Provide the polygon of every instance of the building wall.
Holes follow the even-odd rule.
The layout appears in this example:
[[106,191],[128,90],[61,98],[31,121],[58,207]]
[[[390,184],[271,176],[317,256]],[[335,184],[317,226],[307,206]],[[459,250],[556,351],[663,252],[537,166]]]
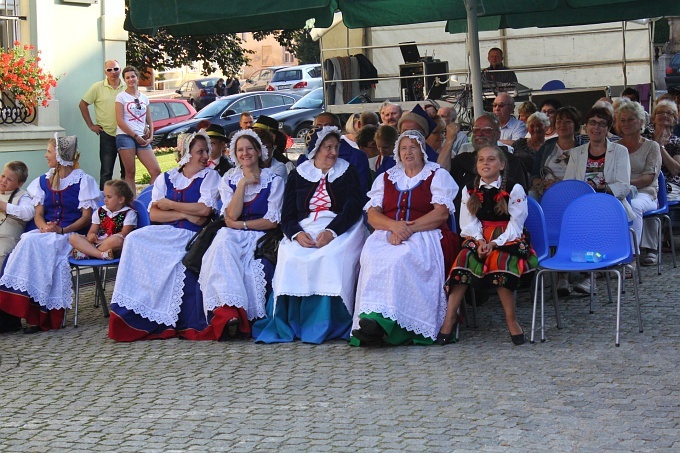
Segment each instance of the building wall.
[[274,37],[270,36],[261,41],[257,41],[252,37],[252,33],[243,33],[242,36],[244,49],[253,51],[255,53],[249,55],[250,61],[248,65],[243,68],[242,80],[246,78],[256,71],[263,68],[272,66],[289,65],[297,65],[297,59],[291,56],[289,61],[284,61],[285,49],[278,43]]
[[44,155],[48,137],[55,131],[65,134],[78,136],[79,149],[81,153],[80,163],[83,170],[98,179],[100,166],[98,137],[87,128],[78,109],[78,105],[82,97],[91,84],[104,78],[103,71],[104,62],[109,59],[117,59],[123,66],[125,62],[125,42],[128,34],[123,30],[124,0],[101,0],[93,4],[63,3],[59,1],[21,0],[21,14],[27,16],[28,20],[22,22],[20,36],[21,44],[32,44],[40,51],[41,64],[44,69],[59,77],[58,84],[53,93],[58,102],[52,103],[48,109],[49,113],[39,112],[38,124],[9,127],[0,125],[0,166],[11,160],[22,160],[29,165],[31,180],[47,170]]

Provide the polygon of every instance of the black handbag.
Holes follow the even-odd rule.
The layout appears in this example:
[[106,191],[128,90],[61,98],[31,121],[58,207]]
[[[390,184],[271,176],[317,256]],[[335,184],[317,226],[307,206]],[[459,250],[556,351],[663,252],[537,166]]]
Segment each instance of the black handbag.
[[200,273],[203,257],[218,232],[222,227],[226,227],[224,217],[220,216],[217,220],[213,220],[207,224],[190,239],[185,248],[187,252],[182,261],[186,268],[196,273]]
[[278,225],[277,228],[267,231],[263,236],[258,239],[254,255],[255,259],[265,258],[275,266],[277,262],[277,258],[279,245],[284,236],[281,229]]

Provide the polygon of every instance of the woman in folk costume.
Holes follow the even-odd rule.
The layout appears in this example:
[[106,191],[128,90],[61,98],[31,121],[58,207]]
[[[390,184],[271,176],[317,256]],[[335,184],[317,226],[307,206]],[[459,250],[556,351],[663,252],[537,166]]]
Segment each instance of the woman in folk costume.
[[[285,186],[281,225],[285,236],[279,245],[278,260],[273,282],[273,293],[268,303],[272,315],[254,325],[254,339],[265,343],[288,342],[299,339],[305,342],[317,344],[327,340],[349,338],[354,302],[359,257],[366,235],[366,230],[361,220],[361,212],[364,198],[356,169],[346,161],[337,157],[341,133],[336,127],[328,126],[309,131],[308,159],[291,173]],[[258,331],[262,324],[265,330]]]
[[459,320],[457,312],[469,284],[496,287],[505,314],[507,326],[513,343],[518,346],[525,342],[524,332],[517,319],[515,311],[514,291],[526,277],[531,278],[538,265],[537,257],[530,245],[524,231],[524,223],[528,215],[527,197],[523,187],[508,180],[504,171],[508,165],[505,155],[497,146],[485,146],[477,152],[476,177],[473,184],[466,187],[462,193],[460,219],[461,235],[463,240],[462,249],[452,267],[446,284],[449,294],[446,318],[437,339],[437,343],[443,345],[455,342],[455,325]]
[[407,344],[434,344],[446,310],[446,295],[443,288],[446,272],[458,250],[458,236],[450,230],[447,221],[454,210],[453,201],[459,188],[448,172],[427,159],[425,138],[419,131],[409,130],[399,135],[394,152],[396,166],[378,176],[368,194],[369,201],[364,208],[367,212],[368,221],[375,230],[366,242],[361,257],[361,269],[358,286],[353,330],[350,345],[370,344],[383,342],[394,345]]
[[69,242],[69,236],[74,233],[84,234],[90,225],[93,210],[98,208],[97,202],[101,195],[95,180],[80,169],[78,163],[77,139],[74,135],[60,138],[50,139],[45,156],[50,170],[32,182],[27,190],[35,206],[35,220],[36,229],[24,234],[14,250],[8,257],[0,282],[0,312],[26,320],[29,325],[23,330],[27,333],[60,328],[66,308],[71,308],[73,290],[70,267],[68,258],[72,248]]
[[163,339],[178,336],[190,339],[213,339],[205,315],[196,274],[185,267],[182,263],[188,241],[209,220],[217,206],[219,175],[207,167],[210,151],[210,139],[204,131],[179,136],[176,156],[178,167],[170,170],[158,177],[154,183],[149,211],[151,221],[161,223],[136,230],[126,237],[123,248],[112,299],[109,337],[118,341],[132,341],[144,339]]
[[258,241],[266,232],[275,230],[280,222],[284,188],[284,181],[269,168],[263,168],[268,156],[268,149],[253,130],[245,129],[235,133],[230,146],[230,157],[236,166],[225,174],[220,181],[219,189],[224,208],[225,226],[218,232],[203,258],[199,281],[203,294],[204,308],[214,332],[215,339],[225,339],[236,337],[247,338],[251,336],[251,321],[266,316],[265,305],[267,289],[274,272],[274,265],[264,258],[256,259],[255,252]]

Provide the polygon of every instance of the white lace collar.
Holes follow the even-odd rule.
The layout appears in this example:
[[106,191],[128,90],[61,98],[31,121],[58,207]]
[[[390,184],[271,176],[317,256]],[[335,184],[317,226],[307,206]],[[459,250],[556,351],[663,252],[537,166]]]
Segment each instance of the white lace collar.
[[[319,168],[315,167],[312,160],[307,160],[296,169],[299,175],[308,181],[314,183],[319,181],[325,176]],[[327,173],[328,181],[331,182],[343,175],[349,167],[349,163],[343,159],[338,158],[335,164]]]
[[[265,189],[277,175],[269,168],[262,168],[260,175],[260,185],[251,184],[245,187],[245,196],[252,196],[260,193],[262,189]],[[227,177],[230,184],[236,186],[240,180],[244,178],[243,170],[240,166],[229,170],[225,176]]]
[[360,149],[358,145],[355,141],[353,141],[344,135],[341,135],[341,140],[345,142],[354,148],[358,150]]
[[131,209],[129,206],[125,206],[121,209],[117,211],[113,212],[108,209],[104,204],[102,207],[107,214],[107,216],[112,218],[121,213],[127,211]]
[[[79,182],[85,174],[82,169],[74,169],[69,175],[65,177],[60,179],[60,187],[63,189]],[[55,168],[50,168],[46,174],[49,186],[49,181],[55,172]]]
[[496,189],[500,188],[502,181],[502,175],[498,177],[498,179],[490,184],[483,182],[480,177],[479,189],[480,188],[484,188],[482,187],[491,188],[496,188]]
[[402,167],[393,167],[387,170],[388,179],[401,189],[410,189],[420,182],[425,180],[440,167],[437,163],[431,162],[426,162],[423,168],[418,174],[413,177],[408,177]]
[[194,180],[201,177],[205,177],[207,173],[214,170],[207,168],[202,169],[195,174],[191,178],[187,178],[183,173],[179,172],[179,168],[176,167],[168,171],[169,179],[173,186],[177,190],[182,190],[189,186]]

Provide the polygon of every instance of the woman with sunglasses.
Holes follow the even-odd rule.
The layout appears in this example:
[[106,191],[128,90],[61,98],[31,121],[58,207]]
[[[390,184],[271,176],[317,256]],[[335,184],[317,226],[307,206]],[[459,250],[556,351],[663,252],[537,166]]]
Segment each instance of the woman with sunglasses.
[[116,118],[117,122],[116,143],[121,163],[125,170],[125,180],[136,194],[135,175],[135,156],[138,156],[140,161],[148,171],[151,178],[150,182],[153,184],[156,178],[160,174],[161,170],[151,147],[151,143],[153,136],[153,128],[151,112],[148,108],[149,100],[138,88],[139,72],[134,66],[126,66],[121,73],[127,88],[116,96]]

